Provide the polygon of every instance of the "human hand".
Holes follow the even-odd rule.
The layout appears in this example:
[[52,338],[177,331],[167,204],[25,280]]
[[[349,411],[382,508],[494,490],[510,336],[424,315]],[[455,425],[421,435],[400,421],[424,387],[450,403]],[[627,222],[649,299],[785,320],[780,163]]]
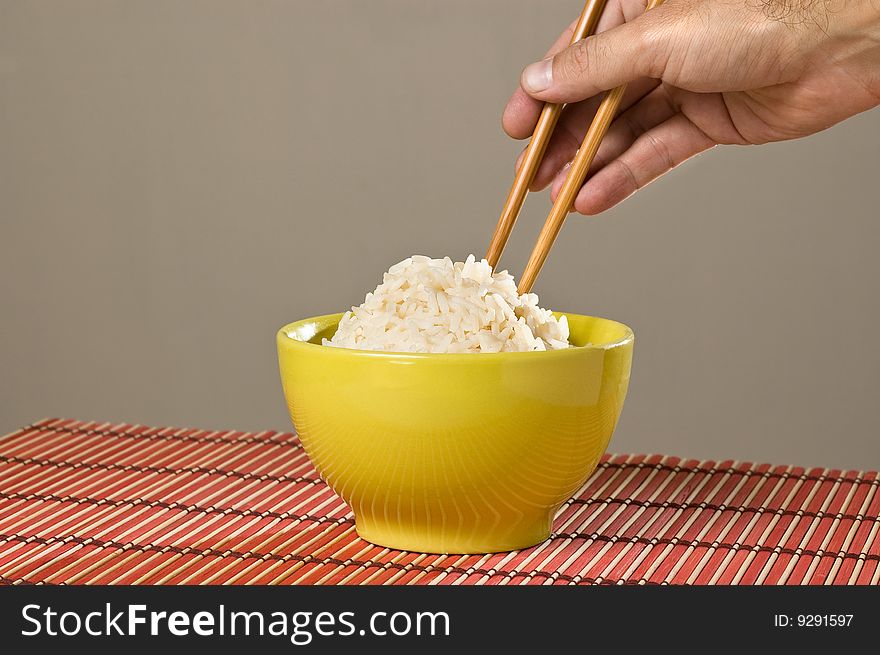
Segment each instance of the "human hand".
[[527,67],[503,115],[503,127],[512,138],[529,138],[544,102],[567,103],[531,187],[537,191],[552,183],[551,196],[554,200],[605,90],[629,83],[621,108],[602,143],[573,207],[577,211],[591,216],[608,209],[689,158],[718,144],[758,144],[807,136],[880,104],[880,0],[672,0],[644,14],[646,0],[609,0],[595,35],[568,47],[574,23],[558,38],[545,59]]

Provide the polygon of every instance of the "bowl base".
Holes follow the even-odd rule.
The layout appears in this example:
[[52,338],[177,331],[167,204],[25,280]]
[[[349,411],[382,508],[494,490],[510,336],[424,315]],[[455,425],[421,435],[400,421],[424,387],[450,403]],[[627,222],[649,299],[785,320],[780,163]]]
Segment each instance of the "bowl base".
[[447,527],[443,529],[420,526],[412,526],[373,521],[356,517],[356,531],[361,538],[376,545],[403,551],[437,554],[483,554],[521,550],[541,543],[549,538],[552,517],[543,518],[539,521],[529,523],[519,522],[513,526],[499,526],[490,531],[481,531],[478,527],[465,531]]

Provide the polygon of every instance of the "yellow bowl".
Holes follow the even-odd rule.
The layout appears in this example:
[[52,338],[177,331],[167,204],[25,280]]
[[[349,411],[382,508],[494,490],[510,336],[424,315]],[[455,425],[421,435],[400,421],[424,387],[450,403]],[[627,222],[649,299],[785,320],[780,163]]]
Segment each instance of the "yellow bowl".
[[375,544],[405,550],[435,553],[483,553],[522,549],[547,539],[555,512],[593,473],[610,440],[628,389],[634,337],[628,326],[606,319],[567,314],[574,348],[553,351],[480,354],[418,354],[378,352],[321,346],[321,339],[334,335],[341,313],[305,319],[285,326],[277,334],[281,378],[292,421],[315,468],[354,511],[358,535]]

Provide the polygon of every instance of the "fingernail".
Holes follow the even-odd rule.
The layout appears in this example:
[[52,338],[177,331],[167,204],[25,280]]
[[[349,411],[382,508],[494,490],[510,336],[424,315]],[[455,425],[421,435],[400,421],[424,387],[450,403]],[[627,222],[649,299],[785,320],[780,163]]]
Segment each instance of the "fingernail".
[[556,176],[555,181],[559,181],[560,187],[567,177],[569,171],[572,166],[572,161],[569,161],[559,170]]
[[543,91],[550,87],[552,80],[552,59],[547,59],[531,64],[524,69],[522,76],[522,84],[526,91],[536,93]]
[[554,202],[567,176],[568,172],[572,165],[572,161],[569,161],[557,172],[551,185],[551,200]]

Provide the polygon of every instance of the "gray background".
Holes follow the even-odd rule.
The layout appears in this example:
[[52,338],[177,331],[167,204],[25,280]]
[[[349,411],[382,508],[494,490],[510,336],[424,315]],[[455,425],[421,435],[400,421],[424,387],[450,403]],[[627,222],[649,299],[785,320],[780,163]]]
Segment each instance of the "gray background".
[[[412,253],[462,257],[485,250],[521,147],[500,131],[500,113],[522,66],[538,57],[582,6],[579,0],[454,0],[32,2],[0,0],[0,432],[45,416],[217,428],[289,428],[277,377],[273,333],[285,322],[358,304],[388,266]],[[611,449],[858,468],[880,467],[877,431],[880,352],[877,337],[880,228],[877,209],[880,112],[874,111],[807,140],[763,147],[717,149],[689,163],[601,218],[570,217],[536,288],[544,306],[611,317],[630,324],[638,335],[632,390]],[[531,197],[502,263],[518,275],[550,204],[545,195]]]

